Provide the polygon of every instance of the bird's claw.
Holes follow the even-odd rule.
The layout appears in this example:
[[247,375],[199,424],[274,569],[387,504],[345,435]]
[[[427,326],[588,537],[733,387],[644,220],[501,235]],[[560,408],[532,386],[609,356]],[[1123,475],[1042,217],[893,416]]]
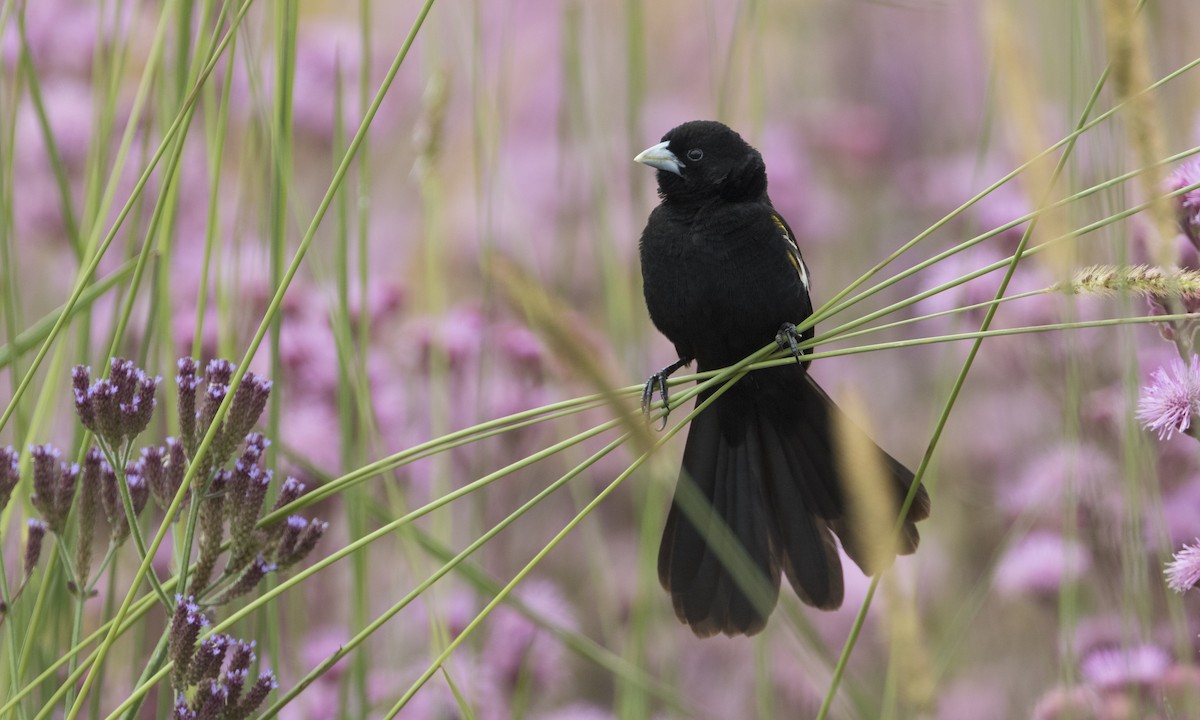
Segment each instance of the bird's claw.
[[663,411],[658,429],[661,431],[665,426],[670,412],[669,393],[666,374],[661,371],[650,376],[643,388],[641,400],[642,415],[649,421],[655,392],[657,391],[662,400]]
[[785,350],[789,350],[798,363],[801,363],[801,357],[803,353],[798,344],[802,338],[800,333],[794,324],[790,323],[784,323],[780,328],[775,339],[780,348]]
[[648,422],[652,411],[651,407],[656,392],[661,396],[663,411],[658,428],[659,432],[665,428],[670,412],[669,392],[668,379],[674,372],[690,362],[691,358],[683,358],[650,376],[644,384],[641,399],[641,407],[643,415]]

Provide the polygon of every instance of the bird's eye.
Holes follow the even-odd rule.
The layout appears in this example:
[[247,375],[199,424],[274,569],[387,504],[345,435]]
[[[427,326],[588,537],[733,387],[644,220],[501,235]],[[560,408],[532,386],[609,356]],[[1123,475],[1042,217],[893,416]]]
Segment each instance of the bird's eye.
[[686,155],[689,160],[694,161],[699,161],[703,158],[704,154],[702,150],[698,148],[694,148],[689,150]]

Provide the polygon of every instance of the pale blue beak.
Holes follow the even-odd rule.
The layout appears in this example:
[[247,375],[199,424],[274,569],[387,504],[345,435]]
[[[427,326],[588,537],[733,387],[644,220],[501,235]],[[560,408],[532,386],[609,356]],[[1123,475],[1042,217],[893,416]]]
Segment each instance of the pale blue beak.
[[681,170],[686,166],[668,149],[670,142],[665,141],[648,148],[635,156],[634,161],[647,165],[656,169],[673,173],[681,176]]

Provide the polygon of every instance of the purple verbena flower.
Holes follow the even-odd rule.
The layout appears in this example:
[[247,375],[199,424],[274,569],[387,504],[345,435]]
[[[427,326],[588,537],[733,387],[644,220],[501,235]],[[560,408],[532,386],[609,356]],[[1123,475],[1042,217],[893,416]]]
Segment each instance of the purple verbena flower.
[[266,561],[260,554],[217,601],[217,604],[224,604],[253,590],[266,575],[276,570],[277,566]]
[[236,366],[228,360],[220,358],[211,359],[206,367],[205,374],[205,382],[209,385],[220,385],[227,386],[230,382]]
[[186,451],[184,443],[172,437],[166,438],[167,460],[165,482],[171,498],[177,493],[182,485],[186,472],[187,466]]
[[[101,485],[100,496],[103,509],[111,527],[111,541],[119,546],[130,536],[131,529],[121,494],[120,482],[114,470],[106,463],[102,463],[100,469]],[[129,465],[125,472],[125,482],[129,492],[135,520],[144,509],[149,497],[150,489],[141,474],[140,462]]]
[[248,435],[258,421],[266,407],[272,385],[272,382],[252,372],[247,372],[236,390],[228,416],[228,431],[232,438],[239,439]]
[[1161,440],[1169,439],[1176,432],[1187,432],[1191,426],[1192,416],[1200,410],[1200,357],[1194,355],[1186,365],[1181,359],[1173,359],[1168,366],[1154,371],[1151,384],[1143,389],[1142,397],[1139,401],[1136,417],[1147,429],[1156,432]]
[[255,445],[248,445],[243,452],[234,463],[235,472],[240,474],[244,473],[251,477],[255,476],[259,471],[258,462],[261,457],[261,450]]
[[198,417],[199,423],[197,430],[197,445],[209,428],[214,420],[218,410],[224,399],[228,389],[224,384],[211,384],[206,387],[204,398],[204,403]]
[[86,587],[90,574],[92,554],[92,540],[102,487],[101,469],[103,461],[100,451],[94,447],[89,449],[85,456],[82,472],[78,481],[79,495],[78,529],[79,533],[76,549],[76,572],[78,581]]
[[1174,554],[1173,560],[1166,564],[1165,572],[1168,586],[1175,591],[1182,593],[1200,584],[1200,538],[1195,545],[1185,545],[1183,549]]
[[84,427],[94,433],[102,443],[115,450],[144,431],[151,419],[156,405],[155,393],[161,378],[151,377],[129,360],[121,358],[111,358],[109,376],[89,385],[91,368],[80,365],[72,370],[72,386],[77,412]]
[[228,670],[222,675],[221,680],[222,685],[226,688],[228,695],[228,705],[235,706],[241,697],[247,677],[249,673],[248,669],[240,670]]
[[169,505],[174,495],[174,491],[169,487],[167,478],[165,460],[166,450],[160,446],[152,446],[141,449],[139,464],[144,478],[154,499],[160,507],[165,508]]
[[[293,517],[301,524],[295,531],[289,546],[289,552],[294,550],[295,543],[298,539],[298,531],[308,522],[297,516],[289,516],[286,522],[274,522],[265,528],[265,535],[264,544],[269,547],[276,547],[276,559],[279,563],[280,550],[283,546],[282,538],[287,531],[287,527]],[[281,485],[271,513],[280,510],[300,498],[306,488],[305,484],[293,477],[288,476]],[[283,562],[280,567],[288,567]]]
[[30,577],[40,558],[44,538],[49,526],[44,522],[30,518],[27,522],[27,539],[24,560],[24,571],[26,579]]
[[110,361],[110,367],[109,380],[117,390],[116,397],[118,404],[126,404],[132,401],[136,394],[139,377],[139,373],[144,374],[130,359],[113,357]]
[[260,455],[264,451],[271,445],[271,441],[265,437],[262,433],[252,432],[246,435],[247,446],[253,446],[257,448]]
[[197,640],[201,631],[208,623],[207,617],[202,612],[192,596],[175,595],[176,607],[172,617],[168,640],[168,648],[169,656],[174,664],[172,679],[173,687],[180,692],[185,689]]
[[255,432],[251,432],[245,436],[245,448],[241,457],[241,461],[251,464],[257,463],[261,458],[263,453],[270,443],[261,433]]
[[98,432],[94,397],[91,391],[90,366],[78,365],[72,370],[72,384],[76,410],[84,427],[94,433]]
[[18,456],[11,446],[0,448],[0,512],[6,507],[19,480],[19,469]]
[[68,465],[64,463],[61,468],[56,496],[56,514],[64,530],[73,503],[80,473],[80,465],[73,463]]
[[100,491],[101,505],[111,528],[111,540],[116,544],[121,544],[128,537],[129,528],[120,494],[116,473],[107,462],[102,462],[100,468],[101,492]]
[[317,520],[309,521],[299,516],[290,516],[284,526],[283,533],[275,554],[276,562],[281,569],[285,569],[301,561],[313,550],[328,527],[327,522]]
[[233,640],[230,636],[218,633],[209,636],[202,641],[192,660],[188,683],[192,685],[198,685],[210,680],[217,679],[228,648]]
[[175,704],[172,716],[173,720],[196,720],[196,713],[191,708],[185,695],[179,695]]
[[115,383],[108,378],[96,381],[89,390],[89,394],[94,405],[95,423],[94,434],[102,441],[113,447],[119,446],[123,439],[122,433],[119,389]]
[[51,520],[55,509],[55,496],[58,486],[57,477],[61,452],[49,444],[29,447],[32,458],[33,474],[33,494],[30,499],[34,506],[47,520]]
[[218,720],[218,718],[229,716],[228,699],[228,693],[226,688],[215,680],[211,680],[199,687],[193,700],[196,711],[196,720]]
[[262,470],[253,464],[247,465],[245,455],[235,463],[234,482],[229,489],[234,502],[226,504],[229,509],[230,536],[233,542],[228,568],[234,570],[241,568],[252,559],[266,536],[262,532],[256,531],[256,524],[272,479],[272,471]]
[[207,491],[199,500],[201,504],[199,512],[200,552],[197,562],[197,567],[191,578],[192,587],[201,592],[211,579],[224,534],[225,502],[231,479],[231,474],[228,470],[222,469],[217,471],[209,483]]
[[328,522],[316,519],[312,519],[301,534],[296,547],[296,562],[300,561],[310,553],[315,547],[329,526]]
[[241,697],[250,667],[256,659],[254,651],[255,645],[253,641],[248,642],[231,638],[228,656],[228,664],[225,672],[222,677],[222,682],[228,691],[229,697],[228,702],[230,706],[236,705]]
[[289,475],[281,485],[273,510],[277,510],[291,503],[300,498],[303,494],[306,488],[304,483]]
[[194,444],[196,440],[196,391],[200,381],[196,374],[198,369],[196,359],[189,357],[182,357],[177,362],[177,369],[176,382],[178,387],[179,407],[179,418],[182,438],[189,453],[194,452]]
[[274,675],[270,670],[264,670],[259,676],[256,682],[247,692],[239,705],[228,712],[227,717],[231,720],[243,720],[250,717],[265,700],[268,694],[279,686]]
[[232,644],[229,654],[229,670],[236,672],[247,672],[256,659],[256,655],[254,651],[256,647],[256,643],[252,641],[235,640]]
[[273,478],[272,470],[262,470],[251,474],[243,496],[237,519],[243,531],[248,532],[253,529],[263,506],[264,501]]
[[81,393],[86,393],[91,383],[90,376],[91,370],[90,366],[81,365],[75,366],[72,370],[72,385],[74,393],[78,396]]
[[139,516],[144,509],[148,501],[150,493],[150,489],[142,474],[142,470],[139,462],[137,465],[127,469],[127,485],[129,489],[135,517]]
[[278,544],[275,553],[276,562],[285,567],[289,566],[286,560],[293,557],[301,534],[309,523],[303,516],[292,515],[287,517],[286,521],[278,526],[280,528]]
[[62,453],[50,444],[38,446],[31,446],[30,450],[33,460],[33,478],[34,494],[30,499],[33,504],[44,517],[51,531],[60,535],[64,532],[66,524],[74,498],[75,490],[80,469],[78,465],[69,465],[59,462]]
[[161,377],[150,377],[138,369],[137,376],[136,394],[131,401],[125,404],[120,408],[124,411],[123,426],[124,436],[129,439],[134,438],[143,432],[149,424],[156,406],[155,394],[158,386],[161,381]]
[[230,424],[229,420],[230,414],[213,429],[218,412],[228,393],[228,385],[210,382],[205,391],[204,402],[199,414],[196,432],[195,449],[189,452],[194,457],[203,439],[211,431],[215,433],[204,462],[210,467],[223,465],[234,451],[238,438],[229,432]]
[[246,463],[244,456],[235,461],[233,470],[229,473],[228,492],[233,501],[228,504],[231,516],[236,517],[240,510],[237,506],[243,497],[252,478],[257,476],[262,472],[255,463]]

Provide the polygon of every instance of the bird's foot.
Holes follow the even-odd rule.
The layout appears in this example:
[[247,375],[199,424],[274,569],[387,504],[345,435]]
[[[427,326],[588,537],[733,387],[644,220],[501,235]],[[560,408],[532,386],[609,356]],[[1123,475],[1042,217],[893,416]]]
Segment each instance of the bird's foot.
[[656,391],[662,399],[663,412],[658,430],[664,429],[670,412],[668,380],[671,374],[690,362],[690,358],[682,358],[650,376],[644,384],[641,399],[641,407],[643,415],[648,422],[651,412],[651,407]]
[[782,325],[777,333],[775,340],[781,349],[788,350],[797,361],[798,363],[802,362],[801,357],[803,353],[798,344],[803,338],[795,325],[789,322]]

